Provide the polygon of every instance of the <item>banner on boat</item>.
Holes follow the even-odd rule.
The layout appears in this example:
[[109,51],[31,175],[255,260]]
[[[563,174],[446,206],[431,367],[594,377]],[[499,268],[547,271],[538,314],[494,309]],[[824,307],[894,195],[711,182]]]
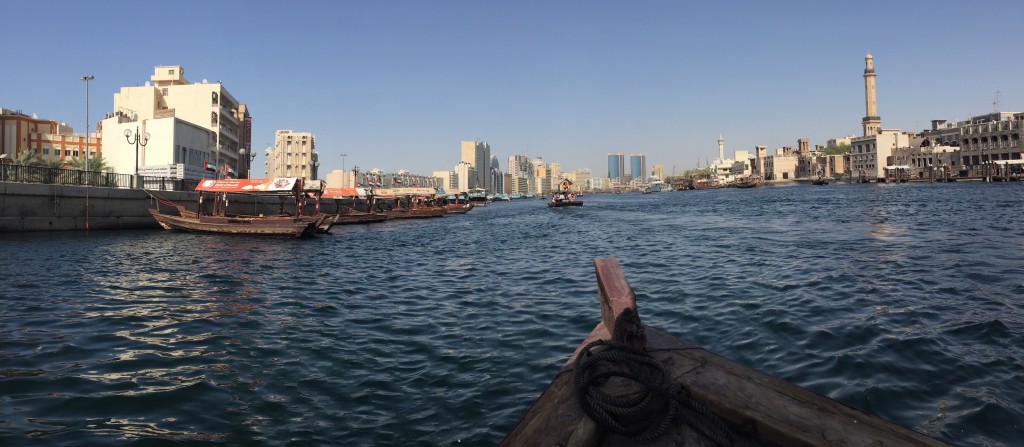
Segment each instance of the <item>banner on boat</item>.
[[197,185],[195,191],[216,192],[227,192],[244,193],[267,192],[290,191],[294,190],[298,178],[275,178],[273,179],[238,179],[204,180]]

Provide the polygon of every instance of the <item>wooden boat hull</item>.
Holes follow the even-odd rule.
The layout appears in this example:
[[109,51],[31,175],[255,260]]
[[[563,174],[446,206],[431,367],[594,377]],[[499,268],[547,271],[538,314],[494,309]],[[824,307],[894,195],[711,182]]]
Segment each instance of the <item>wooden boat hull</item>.
[[404,219],[427,218],[442,217],[446,215],[447,213],[445,209],[437,208],[430,209],[425,208],[421,209],[397,209],[384,211],[383,214],[387,216],[388,219]]
[[243,217],[228,217],[206,216],[191,217],[162,214],[153,209],[149,209],[150,213],[161,227],[166,230],[231,234],[243,234],[298,237],[309,237],[317,233],[317,223],[311,219]]
[[334,225],[368,224],[369,223],[383,222],[387,220],[387,215],[376,213],[365,213],[353,212],[355,213],[340,214],[334,215]]
[[548,207],[566,207],[583,206],[583,201],[571,201],[565,200],[567,201],[548,201]]
[[462,205],[457,205],[451,204],[453,205],[448,205],[444,208],[447,214],[465,214],[474,208],[474,204]]
[[[519,422],[502,442],[502,446],[563,445],[635,445],[637,441],[608,431],[590,418],[581,404],[583,400],[574,383],[578,356],[594,340],[612,340],[612,334],[626,334],[617,338],[625,346],[645,352],[667,371],[667,387],[681,389],[683,394],[701,403],[713,416],[691,412],[685,425],[674,419],[667,432],[654,439],[653,445],[674,445],[685,440],[685,445],[717,445],[705,433],[726,433],[733,445],[838,446],[942,446],[946,444],[917,432],[870,415],[798,386],[734,362],[695,345],[641,324],[636,310],[635,295],[614,258],[595,259],[602,319]],[[599,385],[603,392],[618,398],[642,395],[645,391],[624,385],[622,380],[614,377]],[[694,413],[712,421],[713,430],[705,431],[691,426]]]

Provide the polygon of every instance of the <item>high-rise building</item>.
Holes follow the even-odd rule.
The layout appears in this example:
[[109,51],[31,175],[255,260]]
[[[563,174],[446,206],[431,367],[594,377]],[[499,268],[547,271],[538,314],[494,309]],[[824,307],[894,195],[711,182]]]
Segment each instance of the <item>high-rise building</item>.
[[318,169],[319,165],[318,154],[315,150],[315,140],[312,133],[294,132],[290,130],[277,130],[275,134],[275,142],[273,148],[268,148],[266,152],[266,176],[270,178],[283,177],[295,177],[309,180],[318,179]]
[[524,155],[511,155],[508,161],[508,170],[511,177],[509,188],[511,194],[519,194],[523,196],[529,194],[532,190],[533,179],[534,179],[532,166],[529,159]]
[[482,188],[486,190],[488,194],[493,194],[494,187],[490,173],[489,164],[491,159],[490,148],[488,143],[481,141],[461,141],[461,162],[469,163],[474,169],[476,187]]
[[625,174],[625,162],[623,153],[619,152],[620,153],[608,153],[608,179],[614,183],[623,183]]
[[646,155],[642,153],[638,154],[630,154],[630,180],[641,182],[646,182],[647,176],[647,172]]

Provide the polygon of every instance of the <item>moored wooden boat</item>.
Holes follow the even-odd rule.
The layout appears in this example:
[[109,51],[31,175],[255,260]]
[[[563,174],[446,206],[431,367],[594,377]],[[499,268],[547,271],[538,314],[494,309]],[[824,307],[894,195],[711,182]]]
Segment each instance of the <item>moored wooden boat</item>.
[[472,210],[475,205],[469,203],[465,204],[450,204],[443,206],[447,214],[465,214]]
[[210,216],[202,215],[193,217],[164,214],[155,209],[148,209],[150,213],[161,227],[167,230],[232,234],[244,234],[302,237],[312,236],[317,233],[317,225],[314,220],[270,217],[242,217]]
[[614,258],[594,260],[602,319],[523,417],[500,444],[506,446],[559,445],[568,446],[657,444],[662,445],[894,446],[942,446],[946,444],[922,434],[852,408],[811,391],[731,361],[695,345],[641,324],[636,308],[635,295]]
[[386,210],[382,212],[389,219],[400,219],[425,218],[444,217],[447,213],[445,209],[441,208],[398,208],[390,210]]
[[[234,234],[267,235],[305,237],[329,230],[331,224],[325,216],[303,214],[305,202],[302,179],[294,178],[277,178],[273,179],[233,179],[203,180],[195,189],[199,194],[197,211],[187,210],[184,206],[162,198],[151,192],[146,191],[157,200],[157,208],[147,210],[162,228],[169,230]],[[227,211],[229,194],[248,195],[263,195],[281,198],[281,213],[270,215],[246,215],[234,214]],[[295,206],[294,213],[284,213],[284,201],[290,198]],[[203,205],[204,194],[212,194],[212,201],[208,201],[209,209],[205,209]],[[177,215],[162,212],[160,205],[174,209]]]
[[387,219],[387,216],[381,213],[370,213],[352,210],[348,210],[346,211],[341,211],[333,216],[335,225],[361,224],[383,222]]

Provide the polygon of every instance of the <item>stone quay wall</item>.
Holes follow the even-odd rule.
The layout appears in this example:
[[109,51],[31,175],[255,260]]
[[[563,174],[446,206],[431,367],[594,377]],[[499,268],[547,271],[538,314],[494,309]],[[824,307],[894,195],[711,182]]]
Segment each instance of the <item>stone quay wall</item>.
[[[157,201],[144,190],[116,188],[5,182],[0,182],[0,233],[51,231],[77,231],[143,229],[155,229],[160,228],[147,209],[158,207]],[[232,195],[229,202],[227,211],[239,214],[277,214],[282,205],[273,198]],[[198,193],[190,191],[159,191],[154,193],[167,200],[184,205],[187,209],[195,211],[198,206]],[[335,213],[337,208],[333,200],[324,200],[320,212]],[[288,198],[283,210],[294,212],[294,202]],[[310,202],[303,212],[312,215],[317,210]],[[160,204],[161,211],[168,212],[171,208]],[[204,209],[209,211],[211,203],[204,203]],[[345,205],[353,206],[351,199]]]

